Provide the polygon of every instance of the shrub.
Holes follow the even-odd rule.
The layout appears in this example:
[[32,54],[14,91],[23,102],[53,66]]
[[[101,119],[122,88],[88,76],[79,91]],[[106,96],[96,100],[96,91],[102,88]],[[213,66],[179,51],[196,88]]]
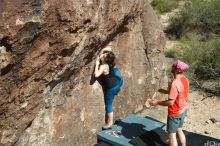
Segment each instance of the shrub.
[[170,50],[166,52],[165,53],[165,57],[172,58],[176,58],[174,57],[179,56],[177,55],[178,53],[178,52],[174,50]]
[[178,39],[179,38],[185,33],[191,31],[196,31],[202,33],[207,33],[211,32],[216,34],[220,33],[220,1],[218,0],[188,0],[186,3],[184,8],[180,11],[179,15],[170,19],[171,24],[169,28],[168,28],[166,32],[172,34],[176,35]]
[[177,7],[178,5],[178,1],[180,0],[153,0],[151,3],[152,6],[160,13],[168,12]]
[[181,51],[182,52],[179,51],[175,53],[172,54],[176,55],[173,57],[181,59],[190,64],[191,72],[195,77],[201,80],[214,79],[220,79],[220,38],[217,38],[205,41],[200,41],[198,40],[198,36],[194,35],[190,35],[192,36],[187,36],[182,38],[181,41],[183,44]]

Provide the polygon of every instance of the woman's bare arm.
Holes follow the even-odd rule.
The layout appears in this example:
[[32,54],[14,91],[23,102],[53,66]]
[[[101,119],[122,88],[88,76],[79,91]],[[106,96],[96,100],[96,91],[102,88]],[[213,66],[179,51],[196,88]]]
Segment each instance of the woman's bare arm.
[[100,66],[100,61],[99,57],[96,61],[95,72],[95,76],[96,78],[103,74],[105,74],[105,75],[109,73],[109,66],[107,64],[101,65]]

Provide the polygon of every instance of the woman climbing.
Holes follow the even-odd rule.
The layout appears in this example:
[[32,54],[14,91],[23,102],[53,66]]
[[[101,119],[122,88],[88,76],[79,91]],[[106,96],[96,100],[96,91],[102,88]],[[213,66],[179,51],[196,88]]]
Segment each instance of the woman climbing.
[[121,88],[123,83],[123,79],[119,70],[116,66],[115,68],[115,56],[110,47],[107,47],[103,49],[101,53],[98,57],[96,61],[95,72],[95,77],[97,78],[103,89],[105,106],[106,115],[105,118],[106,125],[102,127],[105,129],[103,130],[112,128],[113,122],[113,114],[112,105],[115,95],[117,95]]

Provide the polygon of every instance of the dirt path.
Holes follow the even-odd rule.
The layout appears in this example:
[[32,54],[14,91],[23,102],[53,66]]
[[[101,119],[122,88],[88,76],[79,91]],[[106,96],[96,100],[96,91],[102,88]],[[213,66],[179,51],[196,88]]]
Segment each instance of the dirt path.
[[[178,14],[180,10],[184,5],[185,2],[184,1],[180,1],[179,4],[178,8],[175,9],[170,12],[160,14],[159,16],[159,20],[161,23],[163,30],[166,30],[170,23],[169,20],[170,18]],[[168,38],[166,38],[166,45],[165,47],[166,51],[171,49],[178,48],[181,46],[181,43],[175,40],[171,40]]]
[[178,8],[174,9],[170,12],[160,14],[159,16],[159,20],[161,23],[164,30],[169,26],[169,19],[174,16],[178,13],[179,13],[180,9],[183,7],[185,2],[184,1],[180,1],[179,4]]

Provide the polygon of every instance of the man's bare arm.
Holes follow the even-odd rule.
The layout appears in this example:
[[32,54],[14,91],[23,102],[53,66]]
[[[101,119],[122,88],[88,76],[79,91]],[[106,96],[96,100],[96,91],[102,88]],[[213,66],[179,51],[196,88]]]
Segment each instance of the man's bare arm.
[[166,100],[162,101],[163,100],[155,100],[157,99],[153,100],[150,102],[151,107],[152,106],[160,105],[163,106],[170,106],[174,104],[175,100],[173,99]]

